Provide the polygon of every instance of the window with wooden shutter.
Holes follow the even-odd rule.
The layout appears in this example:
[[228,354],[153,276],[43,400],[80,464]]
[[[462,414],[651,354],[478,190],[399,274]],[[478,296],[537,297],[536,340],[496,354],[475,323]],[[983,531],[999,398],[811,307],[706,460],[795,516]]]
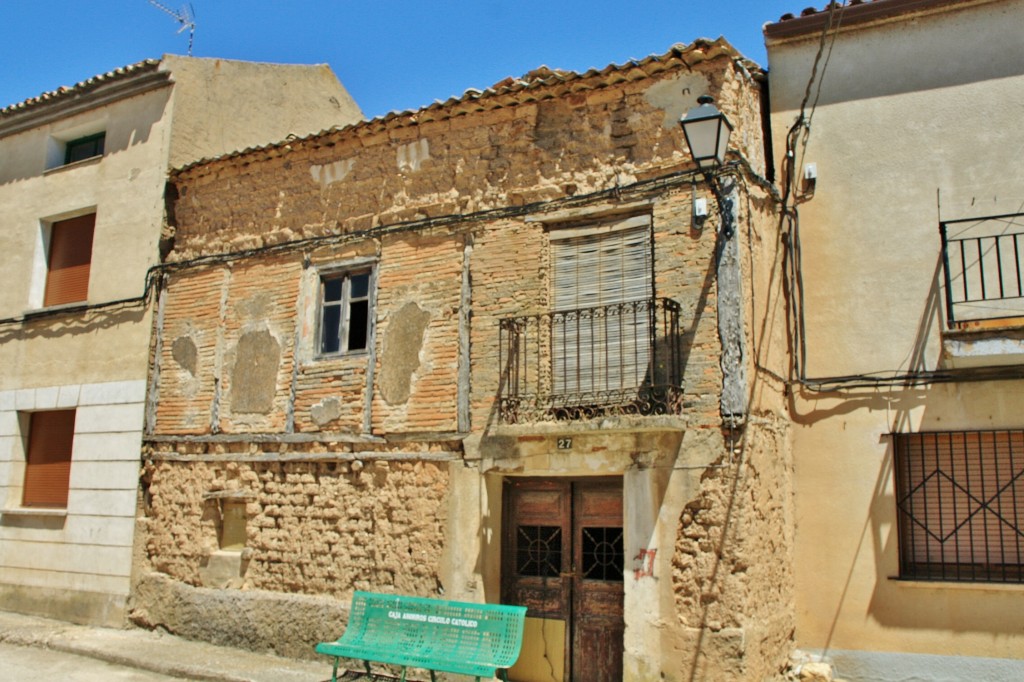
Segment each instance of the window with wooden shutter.
[[63,508],[67,506],[75,417],[75,410],[36,412],[29,414],[29,430],[23,491],[23,507]]
[[578,229],[566,228],[550,231],[553,273],[552,366],[553,389],[555,393],[592,394],[599,399],[602,394],[636,388],[642,385],[647,374],[650,356],[651,332],[650,307],[628,304],[652,299],[651,224],[649,216],[636,216]]
[[1024,582],[1024,430],[1004,431],[942,432],[894,435],[895,463],[900,556],[900,577],[909,579],[974,582]]
[[95,214],[88,214],[80,217],[54,222],[51,228],[51,233],[44,306],[52,306],[87,301],[88,289],[95,218]]

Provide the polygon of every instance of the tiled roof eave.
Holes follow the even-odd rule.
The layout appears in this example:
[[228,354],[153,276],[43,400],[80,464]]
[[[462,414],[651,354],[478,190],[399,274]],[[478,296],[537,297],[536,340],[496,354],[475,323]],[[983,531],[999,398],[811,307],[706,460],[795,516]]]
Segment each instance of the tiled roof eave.
[[66,117],[171,84],[172,80],[169,72],[159,70],[160,60],[148,60],[134,65],[103,74],[69,87],[47,93],[0,110],[0,136],[15,133],[49,123],[54,120]]
[[299,138],[295,137],[282,141],[237,151],[217,157],[201,159],[172,171],[172,175],[180,175],[196,167],[218,161],[262,153],[270,157],[291,151],[295,145],[316,144],[329,136],[352,135],[358,138],[371,136],[428,122],[438,122],[467,115],[551,99],[566,95],[599,90],[626,82],[643,80],[664,72],[692,66],[724,57],[730,59],[748,77],[755,78],[764,73],[760,66],[744,57],[723,38],[713,40],[699,39],[688,45],[675,45],[666,53],[582,73],[568,72],[552,72],[543,78],[507,79],[500,84],[483,90],[469,89],[462,96],[432,103],[416,110],[397,111],[346,126],[332,128]]
[[[856,2],[851,2],[837,9],[842,12],[842,28],[848,28],[899,17],[905,15],[941,10],[953,5],[978,4],[994,0],[863,0]],[[801,38],[811,34],[818,34],[829,25],[829,6],[819,11],[805,10],[801,16],[784,18],[777,22],[765,24],[763,31],[768,42],[777,42],[792,38]]]

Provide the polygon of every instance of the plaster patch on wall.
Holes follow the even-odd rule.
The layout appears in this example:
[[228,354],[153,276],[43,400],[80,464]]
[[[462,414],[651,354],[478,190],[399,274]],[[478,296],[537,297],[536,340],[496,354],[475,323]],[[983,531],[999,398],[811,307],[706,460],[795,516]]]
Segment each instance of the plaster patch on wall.
[[181,336],[174,340],[172,347],[172,356],[179,365],[190,373],[192,377],[196,377],[197,371],[198,352],[194,340],[189,336]]
[[318,403],[313,405],[310,410],[311,418],[318,426],[322,427],[331,422],[339,418],[341,414],[341,403],[339,399],[335,397],[330,397],[323,400]]
[[324,188],[331,184],[345,179],[355,167],[355,158],[350,158],[337,161],[330,164],[322,165],[311,165],[310,172],[313,180],[318,183]]
[[247,320],[263,319],[269,315],[272,305],[272,298],[268,292],[259,292],[240,301],[235,308],[240,317]]
[[420,364],[419,354],[423,344],[424,336],[430,317],[430,313],[420,308],[416,303],[411,302],[406,304],[397,312],[387,328],[382,350],[380,384],[381,394],[389,405],[403,404],[410,398],[412,377]]
[[399,170],[414,172],[419,170],[422,162],[430,158],[428,140],[424,138],[399,147],[397,151],[397,163]]
[[678,127],[680,118],[691,108],[697,105],[697,98],[711,89],[707,80],[703,75],[682,73],[675,78],[658,82],[649,88],[644,94],[645,100],[652,106],[664,111],[662,127],[666,129],[674,129]]
[[231,379],[231,410],[237,413],[253,413],[268,414],[272,409],[275,395],[281,351],[280,344],[267,329],[245,332],[239,340],[236,349],[234,366]]

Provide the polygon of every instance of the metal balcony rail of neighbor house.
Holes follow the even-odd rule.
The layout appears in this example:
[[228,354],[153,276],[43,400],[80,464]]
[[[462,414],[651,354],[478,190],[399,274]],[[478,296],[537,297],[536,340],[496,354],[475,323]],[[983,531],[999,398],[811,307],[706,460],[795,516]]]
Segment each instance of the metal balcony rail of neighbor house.
[[1018,213],[941,222],[940,230],[945,281],[947,322],[951,327],[961,323],[1024,317],[1024,290],[1022,272],[1024,262],[1024,214]]
[[499,400],[499,417],[506,423],[584,419],[613,414],[655,415],[682,413],[682,360],[679,325],[680,307],[674,300],[651,298],[593,307],[508,318],[500,320],[500,356],[502,379]]

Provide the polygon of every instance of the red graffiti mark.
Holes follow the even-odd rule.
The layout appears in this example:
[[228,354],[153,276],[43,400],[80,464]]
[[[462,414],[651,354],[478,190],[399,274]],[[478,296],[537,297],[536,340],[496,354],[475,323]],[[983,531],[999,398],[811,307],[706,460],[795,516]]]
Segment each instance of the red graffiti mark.
[[655,549],[640,549],[638,554],[634,559],[635,564],[634,571],[635,580],[644,577],[653,577],[654,573],[654,560],[657,550]]

